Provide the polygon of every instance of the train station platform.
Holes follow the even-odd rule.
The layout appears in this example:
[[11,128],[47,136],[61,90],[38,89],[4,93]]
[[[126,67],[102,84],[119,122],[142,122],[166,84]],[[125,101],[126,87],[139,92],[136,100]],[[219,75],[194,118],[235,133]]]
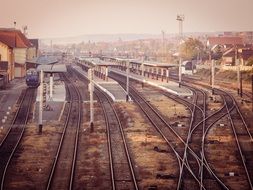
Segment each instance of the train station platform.
[[[66,92],[64,82],[55,82],[53,88],[53,96],[51,99],[49,96],[49,85],[47,82],[47,90],[46,101],[49,102],[64,102],[66,99]],[[39,101],[40,97],[40,87],[38,87],[37,90],[37,94],[36,101]]]
[[[138,81],[154,86],[169,92],[180,96],[191,96],[193,95],[192,91],[184,87],[183,86],[179,87],[178,83],[177,83],[173,81],[166,82],[165,80],[163,81],[158,80],[150,78],[145,77],[141,75],[136,74],[129,72],[129,78],[131,78]],[[111,68],[109,69],[109,73],[111,72],[125,76],[126,76],[126,72],[123,71],[119,69]]]
[[11,121],[9,120],[10,116],[10,114],[14,113],[16,110],[16,105],[21,94],[22,90],[26,89],[27,87],[25,83],[24,79],[14,79],[7,84],[5,89],[1,89],[0,92],[0,132],[1,134],[2,126],[4,126],[6,124],[10,124]]
[[[49,83],[48,79],[45,78],[45,81],[47,85],[46,105],[46,107],[43,112],[43,120],[48,121],[60,121],[65,105],[66,101],[66,94],[65,85],[63,81],[57,80],[54,82],[53,91],[53,96],[51,99],[49,96]],[[38,87],[37,90],[36,102],[35,109],[33,115],[33,119],[36,121],[38,118],[39,103],[40,97],[40,87]],[[56,79],[58,78],[56,77],[55,77]]]
[[[106,93],[111,97],[113,101],[118,102],[126,101],[126,92],[120,85],[119,83],[114,80],[108,77],[107,81],[94,75],[94,82],[95,86],[96,86],[100,89]],[[81,74],[88,79],[88,73],[81,68],[82,67],[76,66],[72,66],[73,68]]]

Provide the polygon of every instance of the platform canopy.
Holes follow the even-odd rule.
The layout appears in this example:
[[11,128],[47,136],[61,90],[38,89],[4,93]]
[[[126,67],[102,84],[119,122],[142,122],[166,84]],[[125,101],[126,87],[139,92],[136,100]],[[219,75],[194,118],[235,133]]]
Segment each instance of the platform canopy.
[[33,63],[39,65],[47,65],[54,64],[58,62],[57,58],[50,56],[41,56],[34,58],[30,60],[25,61],[28,63]]
[[160,62],[148,61],[144,61],[136,59],[123,58],[119,57],[104,57],[107,58],[111,59],[121,62],[119,61],[125,62],[129,62],[131,64],[135,64],[147,66],[152,67],[157,67],[164,68],[177,67],[178,65],[179,64],[164,63]]
[[43,72],[50,73],[62,73],[67,72],[67,70],[66,65],[62,64],[55,64],[51,65],[39,65],[36,70],[39,71],[43,70]]
[[116,61],[121,61],[128,62],[126,61],[131,62],[138,61],[138,59],[134,59],[124,58],[115,58]]
[[179,65],[177,64],[165,63],[157,62],[147,61],[141,62],[143,61],[132,61],[129,63],[140,64],[140,65],[143,64],[145,66],[153,67],[168,68],[172,67],[176,67]]
[[[167,63],[157,62],[147,61],[143,61],[136,59],[121,58],[113,57],[105,57],[103,58],[108,58],[112,60],[114,60],[120,62],[129,62],[130,64],[134,64],[147,66],[152,67],[167,68],[176,67],[179,65],[177,64]],[[84,58],[80,59],[79,57],[79,60],[85,61],[87,63],[91,66],[113,66],[117,65],[117,63],[109,61],[104,61],[99,58]]]
[[113,66],[117,65],[116,63],[112,62],[110,62],[104,61],[98,58],[86,58],[82,60],[84,61],[90,65],[91,66],[107,66],[105,67],[109,66]]

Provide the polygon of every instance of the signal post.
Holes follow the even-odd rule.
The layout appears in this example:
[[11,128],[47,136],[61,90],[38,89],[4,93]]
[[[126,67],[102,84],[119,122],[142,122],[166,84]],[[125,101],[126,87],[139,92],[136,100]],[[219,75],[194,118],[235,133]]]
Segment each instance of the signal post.
[[93,79],[94,75],[94,71],[93,69],[89,69],[88,72],[88,77],[90,81],[89,85],[90,99],[90,129],[92,133],[94,126],[94,102],[93,98],[94,99],[93,95],[94,89]]
[[41,70],[40,75],[40,94],[39,98],[40,96],[39,103],[39,116],[38,120],[39,128],[39,134],[42,134],[43,123],[42,119],[43,121],[43,110],[46,105],[46,84],[44,82],[44,75],[43,70]]

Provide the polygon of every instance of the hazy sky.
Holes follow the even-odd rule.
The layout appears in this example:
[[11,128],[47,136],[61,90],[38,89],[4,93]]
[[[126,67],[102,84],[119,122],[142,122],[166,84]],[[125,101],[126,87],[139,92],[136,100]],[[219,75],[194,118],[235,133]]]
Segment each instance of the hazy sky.
[[28,29],[29,37],[37,37],[41,38],[50,37],[63,37],[74,36],[84,34],[104,34],[127,33],[143,33],[160,34],[162,29],[167,33],[173,33],[178,32],[178,24],[176,20],[176,14],[185,14],[185,20],[183,26],[185,32],[199,32],[216,31],[231,30],[235,31],[248,30],[253,30],[253,0],[0,0],[1,9],[0,20],[0,27],[13,27],[13,21],[17,21],[17,27],[20,28],[24,25],[28,25]]

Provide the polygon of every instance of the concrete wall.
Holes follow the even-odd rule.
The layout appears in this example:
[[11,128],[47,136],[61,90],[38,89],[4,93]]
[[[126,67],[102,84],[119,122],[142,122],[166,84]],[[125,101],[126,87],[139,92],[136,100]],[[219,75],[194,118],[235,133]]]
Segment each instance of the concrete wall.
[[15,62],[20,64],[24,64],[26,63],[27,53],[27,48],[14,48],[14,56]]
[[[222,66],[218,65],[220,66],[214,66],[217,68],[222,70],[226,70],[237,71],[237,66],[232,66],[220,65]],[[241,65],[240,68],[240,70],[245,71],[251,71],[253,68],[252,66],[247,66]],[[210,69],[210,65],[196,65],[198,71],[198,69]]]
[[1,59],[0,61],[5,62],[7,62],[7,69],[6,67],[5,71],[8,77],[8,80],[10,80],[14,79],[14,59],[13,50],[6,45],[0,42],[0,49]]
[[7,46],[4,44],[0,42],[0,50],[1,60],[0,61],[8,61],[8,46]]
[[26,73],[26,65],[24,64],[15,63],[15,67],[14,71],[15,75],[15,78],[18,78],[25,77]]
[[[221,71],[222,70],[226,70],[237,71],[237,66],[227,66],[224,65],[220,66]],[[241,65],[240,68],[241,71],[251,71],[253,68],[252,66],[245,66]]]

